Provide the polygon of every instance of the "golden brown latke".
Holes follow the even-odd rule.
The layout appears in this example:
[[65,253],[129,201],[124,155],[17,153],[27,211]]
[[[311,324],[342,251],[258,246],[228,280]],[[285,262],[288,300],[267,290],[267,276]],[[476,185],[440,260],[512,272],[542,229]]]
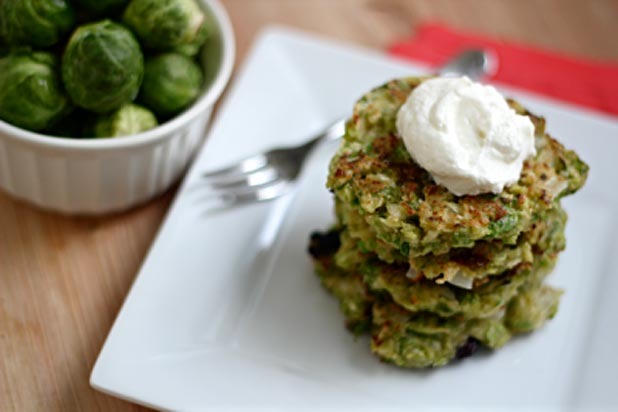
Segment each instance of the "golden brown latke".
[[341,234],[338,230],[323,234],[312,234],[310,248],[316,271],[324,287],[338,299],[348,328],[356,334],[371,333],[371,350],[383,360],[400,366],[417,368],[443,365],[455,358],[471,355],[479,344],[492,348],[498,348],[507,342],[513,334],[527,332],[538,328],[556,313],[561,292],[542,284],[544,278],[551,270],[558,255],[550,250],[535,256],[533,263],[522,263],[512,270],[481,283],[470,291],[447,285],[438,285],[427,279],[407,279],[405,266],[380,262],[362,253],[357,254],[358,263],[354,269],[346,270],[337,265],[335,256],[343,246],[336,244]]
[[[566,214],[559,205],[546,211],[543,218],[535,218],[531,228],[526,232],[521,233],[515,244],[508,244],[500,240],[479,240],[470,248],[452,248],[446,253],[437,255],[431,254],[410,257],[404,255],[390,244],[377,237],[376,232],[366,221],[356,207],[346,205],[336,200],[336,209],[339,222],[346,227],[341,239],[343,250],[354,248],[364,252],[374,252],[381,261],[389,263],[409,263],[417,274],[440,283],[448,282],[457,277],[462,278],[478,279],[491,275],[499,274],[521,263],[532,261],[534,247],[543,250],[547,249],[547,238],[557,231],[562,234],[566,221]],[[566,243],[562,235],[553,242],[557,251],[563,250]]]
[[412,160],[402,141],[397,135],[395,124],[397,111],[414,87],[420,83],[421,78],[407,78],[392,81],[367,93],[355,104],[353,116],[347,123],[344,140],[330,165],[327,185],[341,202],[356,208],[379,239],[389,244],[402,254],[413,257],[430,253],[441,254],[452,248],[472,247],[477,240],[499,239],[507,244],[515,244],[521,232],[528,231],[537,220],[543,218],[546,211],[554,207],[558,199],[579,189],[585,183],[588,167],[574,152],[566,150],[561,144],[546,134],[544,120],[529,113],[514,101],[508,102],[515,110],[530,117],[535,126],[537,156],[525,162],[520,179],[501,193],[458,197],[434,182],[430,175]]

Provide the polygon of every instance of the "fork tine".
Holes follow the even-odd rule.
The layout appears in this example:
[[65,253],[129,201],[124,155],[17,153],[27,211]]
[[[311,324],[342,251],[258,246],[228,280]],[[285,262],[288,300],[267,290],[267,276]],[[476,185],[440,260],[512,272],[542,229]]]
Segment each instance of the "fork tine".
[[245,159],[226,167],[203,173],[202,177],[209,179],[219,179],[232,178],[244,174],[254,172],[265,167],[269,162],[264,154],[258,154]]
[[290,193],[294,186],[292,182],[280,179],[270,184],[260,186],[246,187],[244,191],[232,192],[227,190],[219,193],[214,193],[207,199],[211,202],[201,203],[205,206],[204,213],[208,214],[220,212],[240,206],[261,202],[270,201]]
[[254,190],[249,190],[242,192],[233,194],[231,193],[226,193],[226,195],[233,195],[225,199],[225,194],[224,199],[229,208],[244,204],[249,203],[267,201],[280,197],[290,192],[293,186],[291,182],[284,180],[279,180],[270,184],[252,188]]
[[277,180],[280,176],[277,170],[271,166],[267,166],[249,173],[239,173],[232,175],[228,175],[228,179],[213,179],[211,178],[206,181],[210,186],[216,189],[230,189],[246,187],[260,186],[268,184]]
[[267,192],[275,187],[284,186],[290,183],[290,181],[280,177],[270,180],[263,184],[250,186],[246,185],[240,185],[221,188],[212,187],[204,193],[206,197],[217,197],[223,199],[231,199],[246,196],[252,196],[261,191]]

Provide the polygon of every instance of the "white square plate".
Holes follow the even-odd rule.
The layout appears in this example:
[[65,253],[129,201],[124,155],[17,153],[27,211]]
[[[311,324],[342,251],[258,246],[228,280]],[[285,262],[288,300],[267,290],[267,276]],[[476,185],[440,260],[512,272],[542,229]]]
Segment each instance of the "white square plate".
[[567,232],[568,245],[550,281],[566,289],[558,316],[539,332],[514,340],[495,353],[475,357],[432,371],[404,371],[381,363],[369,352],[367,339],[356,339],[344,329],[337,302],[321,288],[305,252],[309,232],[327,227],[333,220],[330,195],[324,188],[327,163],[335,148],[333,144],[321,146],[309,161],[295,194],[272,203],[257,204],[213,215],[204,213],[204,191],[199,174],[277,144],[297,144],[334,119],[348,114],[355,100],[365,91],[394,77],[422,73],[424,68],[389,59],[377,53],[332,43],[284,29],[269,29],[259,39],[223,105],[206,144],[193,165],[105,343],[91,376],[93,388],[149,406],[174,410],[282,409],[331,407],[335,410],[362,409],[466,410],[483,407],[493,410],[612,409],[618,407],[618,333],[614,316],[618,313],[618,249],[616,240],[618,124],[609,118],[507,89],[505,93],[516,97],[533,111],[547,118],[549,131],[591,164],[590,180],[582,191],[564,202],[570,216]]

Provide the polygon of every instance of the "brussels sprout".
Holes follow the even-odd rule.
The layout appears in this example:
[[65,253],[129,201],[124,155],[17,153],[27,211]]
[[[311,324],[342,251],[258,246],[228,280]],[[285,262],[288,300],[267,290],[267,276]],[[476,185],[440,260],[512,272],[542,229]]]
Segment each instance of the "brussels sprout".
[[203,79],[203,73],[198,64],[191,59],[181,54],[175,53],[166,53],[146,60],[144,78],[139,97],[140,101],[161,117],[168,117],[178,113],[190,105],[199,95],[202,87]]
[[156,127],[158,123],[154,114],[144,107],[131,103],[129,103],[114,111],[108,114],[102,115],[98,118],[94,125],[93,130],[94,137],[100,138],[125,136],[139,133]]
[[12,54],[0,59],[0,118],[19,127],[35,131],[39,131],[48,127],[70,110],[71,104],[63,89],[59,76],[56,57],[47,53],[40,52],[28,54]]
[[136,34],[142,43],[148,48],[158,50],[170,50],[178,46],[190,44],[197,50],[205,41],[207,34],[206,19],[204,14],[198,5],[194,0],[132,0],[124,12],[123,20]]
[[99,16],[105,14],[113,13],[117,11],[121,10],[128,4],[129,0],[75,0],[79,7],[81,7],[91,13]]
[[74,11],[66,0],[0,0],[0,38],[4,38],[9,45],[29,45],[37,47],[46,47],[57,43],[72,27],[75,21]]
[[133,100],[137,94],[142,81],[144,68],[143,56],[138,43],[129,30],[122,26],[106,19],[100,22],[88,24],[80,27],[74,32],[69,41],[62,59],[62,75],[67,92],[75,104],[86,109],[99,113],[109,112]]
[[182,54],[189,57],[192,57],[197,55],[208,37],[208,31],[205,24],[204,26],[203,24],[201,32],[195,37],[193,41],[188,43],[179,45],[172,48],[170,51]]

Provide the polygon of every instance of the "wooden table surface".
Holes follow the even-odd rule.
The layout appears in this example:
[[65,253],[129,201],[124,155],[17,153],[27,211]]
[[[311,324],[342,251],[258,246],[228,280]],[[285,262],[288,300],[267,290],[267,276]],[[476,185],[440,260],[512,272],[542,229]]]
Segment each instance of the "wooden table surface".
[[[94,218],[64,217],[36,209],[0,194],[0,411],[56,410],[75,411],[111,410],[115,411],[144,410],[138,406],[96,392],[88,386],[89,374],[110,327],[174,195],[174,188],[142,208],[113,216]],[[265,26],[272,23],[284,24],[381,50],[395,40],[409,36],[418,22],[430,19],[442,21],[457,27],[593,58],[618,60],[618,1],[540,0],[222,0],[229,13],[236,32],[238,51],[236,67],[243,62],[256,34]]]

